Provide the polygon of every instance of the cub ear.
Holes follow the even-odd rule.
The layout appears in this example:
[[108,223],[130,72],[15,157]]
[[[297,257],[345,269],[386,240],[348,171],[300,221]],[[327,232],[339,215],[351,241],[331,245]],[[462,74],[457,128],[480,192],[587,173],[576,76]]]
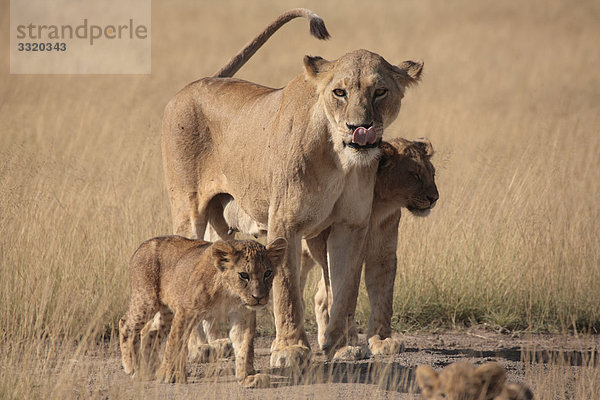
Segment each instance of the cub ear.
[[321,72],[328,70],[330,62],[318,56],[314,57],[306,55],[303,60],[306,75],[311,78],[315,77]]
[[397,66],[393,66],[393,71],[396,73],[396,77],[400,82],[402,86],[407,87],[411,86],[419,82],[421,77],[424,64],[423,60],[412,61],[408,60],[403,62]]
[[275,239],[266,246],[267,251],[269,260],[270,260],[273,267],[279,266],[283,261],[287,248],[288,243],[286,239],[280,237]]
[[423,394],[426,398],[430,396],[433,392],[435,388],[438,384],[439,379],[438,373],[434,369],[429,366],[425,365],[419,365],[416,370],[416,379],[417,383]]
[[508,395],[507,400],[533,400],[533,394],[531,390],[526,385],[519,383],[509,383],[504,386],[504,389]]
[[493,398],[500,394],[503,388],[504,383],[506,379],[506,373],[503,367],[499,363],[491,362],[482,365],[476,368],[475,373],[484,383],[484,388],[485,398]]
[[228,268],[228,264],[230,264],[236,260],[237,252],[233,246],[228,243],[224,241],[218,241],[213,243],[211,249],[214,261],[214,265],[222,272]]
[[429,139],[425,138],[420,138],[412,142],[427,156],[432,157],[434,153],[434,151],[433,147]]

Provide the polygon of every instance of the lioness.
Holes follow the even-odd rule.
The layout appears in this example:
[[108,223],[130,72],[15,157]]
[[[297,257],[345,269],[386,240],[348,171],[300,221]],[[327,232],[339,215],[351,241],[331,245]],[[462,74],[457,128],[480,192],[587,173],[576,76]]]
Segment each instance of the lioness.
[[428,366],[420,365],[416,371],[416,377],[417,383],[422,392],[423,399],[434,400],[440,399],[453,400],[532,400],[534,395],[527,386],[517,383],[505,383],[506,375],[504,368],[497,363],[491,362],[476,367],[468,362],[457,362],[446,367],[439,373]]
[[[131,288],[131,298],[128,310],[119,323],[122,364],[126,373],[133,374],[141,369],[143,374],[148,370],[153,371],[154,357],[151,347],[156,337],[161,338],[171,326],[164,353],[164,358],[155,378],[163,382],[186,382],[187,341],[191,330],[197,326],[200,320],[219,314],[229,313],[231,324],[230,336],[234,346],[237,379],[244,387],[264,387],[269,385],[268,375],[254,373],[253,363],[254,353],[253,344],[256,320],[255,310],[268,304],[269,295],[276,269],[283,260],[287,244],[284,238],[276,239],[266,247],[255,241],[220,241],[212,243],[175,236],[152,238],[141,244],[130,260]],[[139,349],[141,341],[142,355]],[[158,312],[158,317],[151,319]]]
[[[284,263],[274,282],[274,305],[276,336],[271,348],[271,366],[297,366],[309,360],[310,349],[303,325],[303,309],[298,277],[302,237],[311,237],[330,227],[328,242],[331,274],[345,274],[352,278],[332,287],[334,298],[330,320],[325,335],[326,343],[343,345],[342,334],[348,313],[354,313],[347,307],[357,295],[364,241],[368,228],[380,143],[385,128],[396,119],[406,89],[420,79],[423,63],[410,61],[394,66],[377,54],[364,50],[353,51],[334,61],[308,56],[304,57],[304,71],[280,90],[237,79],[221,78],[233,74],[274,31],[271,27],[284,19],[280,17],[235,57],[231,68],[226,66],[213,77],[201,79],[186,86],[166,105],[162,130],[163,160],[175,234],[199,238],[206,230],[210,201],[222,193],[230,194],[254,221],[267,226],[268,238],[283,237],[289,242]],[[294,10],[297,15],[318,18],[309,10]]]
[[[413,141],[397,138],[382,143],[382,153],[379,163],[373,198],[371,218],[367,235],[364,262],[366,287],[371,308],[368,326],[367,335],[370,351],[374,354],[390,354],[398,351],[401,347],[401,342],[391,338],[391,323],[394,285],[397,261],[398,231],[402,208],[406,208],[415,216],[427,216],[438,200],[439,196],[435,181],[435,170],[430,160],[433,154],[433,147],[426,138]],[[303,288],[308,272],[316,263],[320,265],[323,272],[315,298],[315,312],[318,328],[318,343],[327,352],[325,336],[326,328],[330,318],[329,311],[332,300],[331,286],[338,284],[346,276],[330,275],[327,263],[327,237],[330,231],[326,230],[318,236],[305,241],[311,252],[303,252],[301,268],[301,287]],[[354,319],[348,318],[349,342],[357,342]],[[357,298],[353,297],[348,309],[354,310]]]

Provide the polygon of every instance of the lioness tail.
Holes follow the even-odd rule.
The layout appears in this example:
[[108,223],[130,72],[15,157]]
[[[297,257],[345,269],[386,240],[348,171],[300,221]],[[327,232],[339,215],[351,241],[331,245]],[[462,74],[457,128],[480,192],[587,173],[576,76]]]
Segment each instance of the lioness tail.
[[282,14],[268,26],[258,35],[246,45],[243,49],[230,59],[228,63],[213,75],[213,77],[232,77],[255,53],[276,31],[289,21],[298,17],[304,17],[310,21],[310,33],[315,37],[322,40],[330,39],[330,36],[321,17],[309,10],[304,8],[297,8],[288,11]]

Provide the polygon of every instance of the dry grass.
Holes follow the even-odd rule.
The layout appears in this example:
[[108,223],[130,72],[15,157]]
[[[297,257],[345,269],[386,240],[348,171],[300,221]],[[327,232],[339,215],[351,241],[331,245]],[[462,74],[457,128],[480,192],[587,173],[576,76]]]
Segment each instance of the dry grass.
[[[92,382],[80,393],[68,367],[57,378],[56,366],[70,363],[73,346],[85,354],[87,343],[105,338],[112,346],[116,323],[126,307],[128,279],[125,264],[138,243],[149,237],[170,232],[170,218],[160,162],[159,131],[162,109],[171,96],[189,81],[212,73],[279,11],[301,5],[322,14],[334,38],[321,44],[308,37],[306,24],[296,21],[276,35],[238,75],[243,78],[279,87],[300,71],[303,54],[321,55],[331,60],[354,48],[368,48],[395,62],[417,57],[426,61],[424,82],[408,93],[401,115],[386,136],[430,137],[436,149],[440,202],[430,217],[422,220],[406,215],[402,222],[394,325],[399,330],[484,323],[513,330],[562,332],[580,330],[597,333],[600,328],[600,201],[600,143],[599,6],[597,2],[539,1],[489,1],[351,2],[323,4],[314,0],[301,3],[270,1],[257,4],[241,2],[153,2],[153,73],[149,76],[8,76],[8,34],[0,43],[2,83],[0,87],[0,330],[0,398],[66,397],[97,397]],[[557,360],[547,372],[532,367],[527,378],[538,388],[546,382],[568,386],[573,398],[588,399],[599,390],[599,371],[595,364],[562,381],[561,362]],[[1,4],[0,25],[8,32],[8,1]],[[364,322],[369,312],[363,290],[357,318]],[[554,398],[552,388],[537,398]]]

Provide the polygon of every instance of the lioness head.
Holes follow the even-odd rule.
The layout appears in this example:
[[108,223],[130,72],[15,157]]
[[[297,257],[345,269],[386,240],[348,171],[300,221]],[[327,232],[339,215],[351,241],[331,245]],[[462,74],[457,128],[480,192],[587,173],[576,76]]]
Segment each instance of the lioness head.
[[391,65],[382,57],[366,50],[358,50],[349,53],[334,61],[328,61],[320,57],[305,56],[304,61],[306,79],[314,81],[319,96],[330,124],[335,148],[344,152],[349,162],[357,164],[367,164],[375,160],[379,152],[378,148],[384,131],[397,117],[406,88],[416,83],[420,78],[424,62],[405,61],[398,66]]
[[405,207],[413,214],[417,216],[427,216],[438,200],[439,196],[435,180],[435,169],[430,160],[433,154],[433,149],[430,142],[426,139],[420,139],[416,141],[411,141],[399,138],[382,143],[382,150],[376,182],[375,195],[381,199],[393,202],[401,207]]
[[493,362],[486,363],[476,367],[472,364],[467,362],[455,362],[438,373],[429,366],[419,366],[416,371],[416,381],[422,392],[423,398],[427,400],[492,400],[533,400],[533,394],[527,386],[519,383],[511,383],[505,384],[506,373],[503,367],[497,363]]
[[283,260],[287,246],[287,241],[282,238],[277,238],[265,247],[256,241],[248,240],[216,241],[212,246],[212,252],[215,267],[222,272],[222,280],[232,293],[238,296],[243,304],[250,309],[257,309],[263,307],[268,303],[270,290],[272,286],[274,274]]

